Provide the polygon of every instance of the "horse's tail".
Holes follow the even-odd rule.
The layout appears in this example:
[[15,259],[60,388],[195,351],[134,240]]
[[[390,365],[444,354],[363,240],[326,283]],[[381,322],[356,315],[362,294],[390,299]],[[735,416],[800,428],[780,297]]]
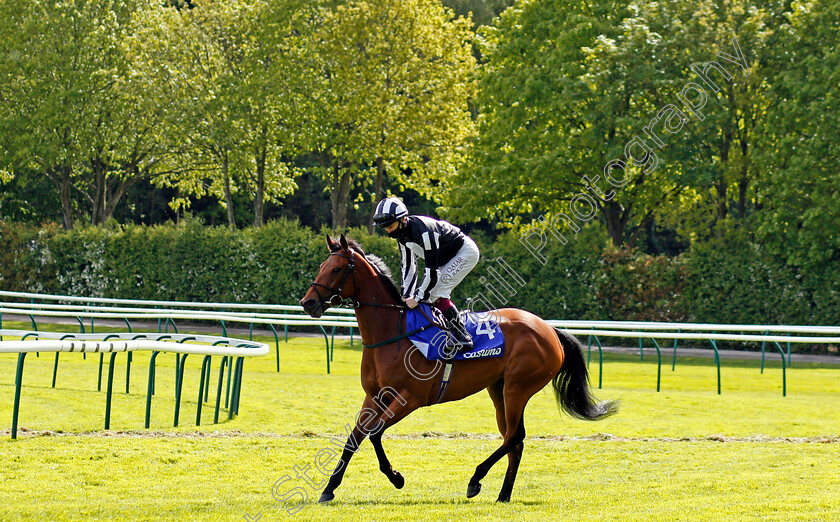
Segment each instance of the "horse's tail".
[[564,351],[564,361],[559,373],[551,380],[558,406],[573,417],[585,420],[597,420],[616,413],[619,405],[618,401],[606,401],[598,402],[590,392],[588,369],[584,358],[582,345],[575,337],[559,329],[555,329],[556,333]]

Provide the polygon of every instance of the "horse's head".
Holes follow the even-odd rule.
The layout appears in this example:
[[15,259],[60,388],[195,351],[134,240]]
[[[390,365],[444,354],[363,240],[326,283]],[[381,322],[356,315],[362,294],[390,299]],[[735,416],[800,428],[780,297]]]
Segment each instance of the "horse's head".
[[327,243],[330,253],[327,259],[321,264],[319,273],[301,301],[300,304],[309,315],[316,318],[320,317],[330,306],[338,305],[346,298],[352,297],[355,291],[355,278],[351,276],[355,268],[354,252],[350,247],[343,233],[337,242],[327,236]]

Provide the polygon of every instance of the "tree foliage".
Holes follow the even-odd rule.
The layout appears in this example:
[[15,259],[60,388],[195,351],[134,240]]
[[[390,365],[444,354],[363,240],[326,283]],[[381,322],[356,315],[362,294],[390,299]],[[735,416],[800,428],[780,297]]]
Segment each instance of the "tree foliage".
[[[283,4],[281,12],[272,12],[263,1],[206,1],[191,9],[154,9],[138,18],[133,49],[142,65],[135,71],[157,90],[170,96],[171,104],[167,112],[171,131],[170,142],[181,156],[181,168],[157,179],[162,183],[178,187],[183,193],[198,196],[210,194],[220,199],[226,206],[229,224],[235,225],[234,192],[247,190],[255,201],[254,224],[261,225],[264,200],[277,198],[295,189],[292,180],[294,170],[283,156],[293,152],[294,144],[285,139],[280,123],[289,109],[286,105],[287,77],[282,69],[283,41],[289,31],[288,24],[295,10],[292,4]],[[189,200],[180,197],[174,204],[186,205]]]
[[132,63],[122,44],[133,12],[149,6],[147,1],[105,2],[82,1],[66,2],[3,0],[0,5],[5,28],[0,38],[4,52],[0,61],[0,99],[4,101],[0,121],[1,160],[9,171],[48,177],[58,190],[65,228],[73,227],[75,217],[74,199],[78,195],[93,223],[103,223],[112,216],[117,203],[138,179],[150,177],[158,171],[164,153],[159,138],[160,100],[145,96],[143,85],[134,82],[131,73]]
[[293,71],[300,76],[303,86],[297,90],[305,120],[302,126],[306,147],[320,160],[320,174],[327,182],[331,195],[333,228],[344,228],[350,190],[357,185],[375,184],[371,199],[379,198],[386,173],[406,186],[434,197],[438,195],[451,175],[454,161],[464,140],[473,130],[468,105],[472,91],[471,83],[474,63],[470,50],[471,33],[468,19],[456,19],[435,0],[394,0],[370,1],[356,0],[318,12],[299,39],[297,66]]
[[770,73],[766,80],[771,87],[768,96],[768,109],[760,121],[760,132],[764,140],[761,167],[767,175],[762,192],[762,210],[758,216],[758,236],[775,254],[795,265],[815,267],[840,258],[840,171],[837,166],[840,155],[840,125],[836,113],[840,105],[840,83],[837,78],[840,67],[840,51],[836,42],[840,41],[840,5],[832,1],[793,2],[775,41]]

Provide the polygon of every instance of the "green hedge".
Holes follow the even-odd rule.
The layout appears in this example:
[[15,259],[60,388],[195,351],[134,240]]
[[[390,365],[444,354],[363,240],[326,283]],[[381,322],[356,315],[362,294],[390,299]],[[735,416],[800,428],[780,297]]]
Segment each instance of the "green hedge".
[[[834,263],[806,269],[788,266],[745,238],[729,237],[693,246],[690,253],[673,258],[611,248],[601,229],[589,226],[570,238],[566,246],[551,238],[542,251],[548,262],[543,264],[522,245],[519,232],[505,233],[492,243],[478,235],[483,260],[453,296],[462,306],[478,295],[495,306],[519,306],[551,319],[601,319],[773,324],[840,324],[840,264]],[[190,218],[178,225],[83,228],[65,231],[53,226],[38,228],[0,222],[0,289],[117,298],[223,302],[296,303],[305,292],[326,255],[325,232],[315,233],[294,221],[278,220],[257,229],[236,230],[225,227],[207,227]],[[395,242],[381,234],[369,235],[365,229],[353,229],[347,234],[359,240],[368,252],[381,255],[396,273],[399,261]],[[517,294],[510,295],[490,276],[489,266],[497,265],[500,258],[525,281],[524,287],[505,277]],[[489,283],[504,295],[492,294]]]
[[324,235],[317,236],[293,221],[274,221],[258,229],[236,230],[225,227],[205,227],[193,219],[176,226],[141,226],[82,228],[66,231],[50,228],[39,231],[16,225],[0,224],[3,252],[0,285],[3,289],[113,298],[224,302],[295,303],[300,299],[312,280],[327,251]]

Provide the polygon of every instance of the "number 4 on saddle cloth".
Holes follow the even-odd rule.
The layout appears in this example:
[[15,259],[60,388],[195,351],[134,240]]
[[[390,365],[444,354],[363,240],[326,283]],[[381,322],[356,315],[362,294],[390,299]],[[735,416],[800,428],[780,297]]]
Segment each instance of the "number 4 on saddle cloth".
[[[450,360],[454,351],[449,340],[451,334],[435,325],[431,325],[429,318],[434,318],[435,322],[440,324],[444,323],[440,313],[437,309],[425,304],[419,304],[416,308],[406,311],[406,332],[412,332],[423,329],[409,336],[412,341],[428,360]],[[464,324],[468,332],[472,337],[474,345],[473,349],[459,353],[455,356],[453,360],[466,360],[489,357],[498,357],[503,355],[504,343],[504,336],[497,323],[491,320],[492,314],[487,313],[479,314],[467,312],[462,315]]]

